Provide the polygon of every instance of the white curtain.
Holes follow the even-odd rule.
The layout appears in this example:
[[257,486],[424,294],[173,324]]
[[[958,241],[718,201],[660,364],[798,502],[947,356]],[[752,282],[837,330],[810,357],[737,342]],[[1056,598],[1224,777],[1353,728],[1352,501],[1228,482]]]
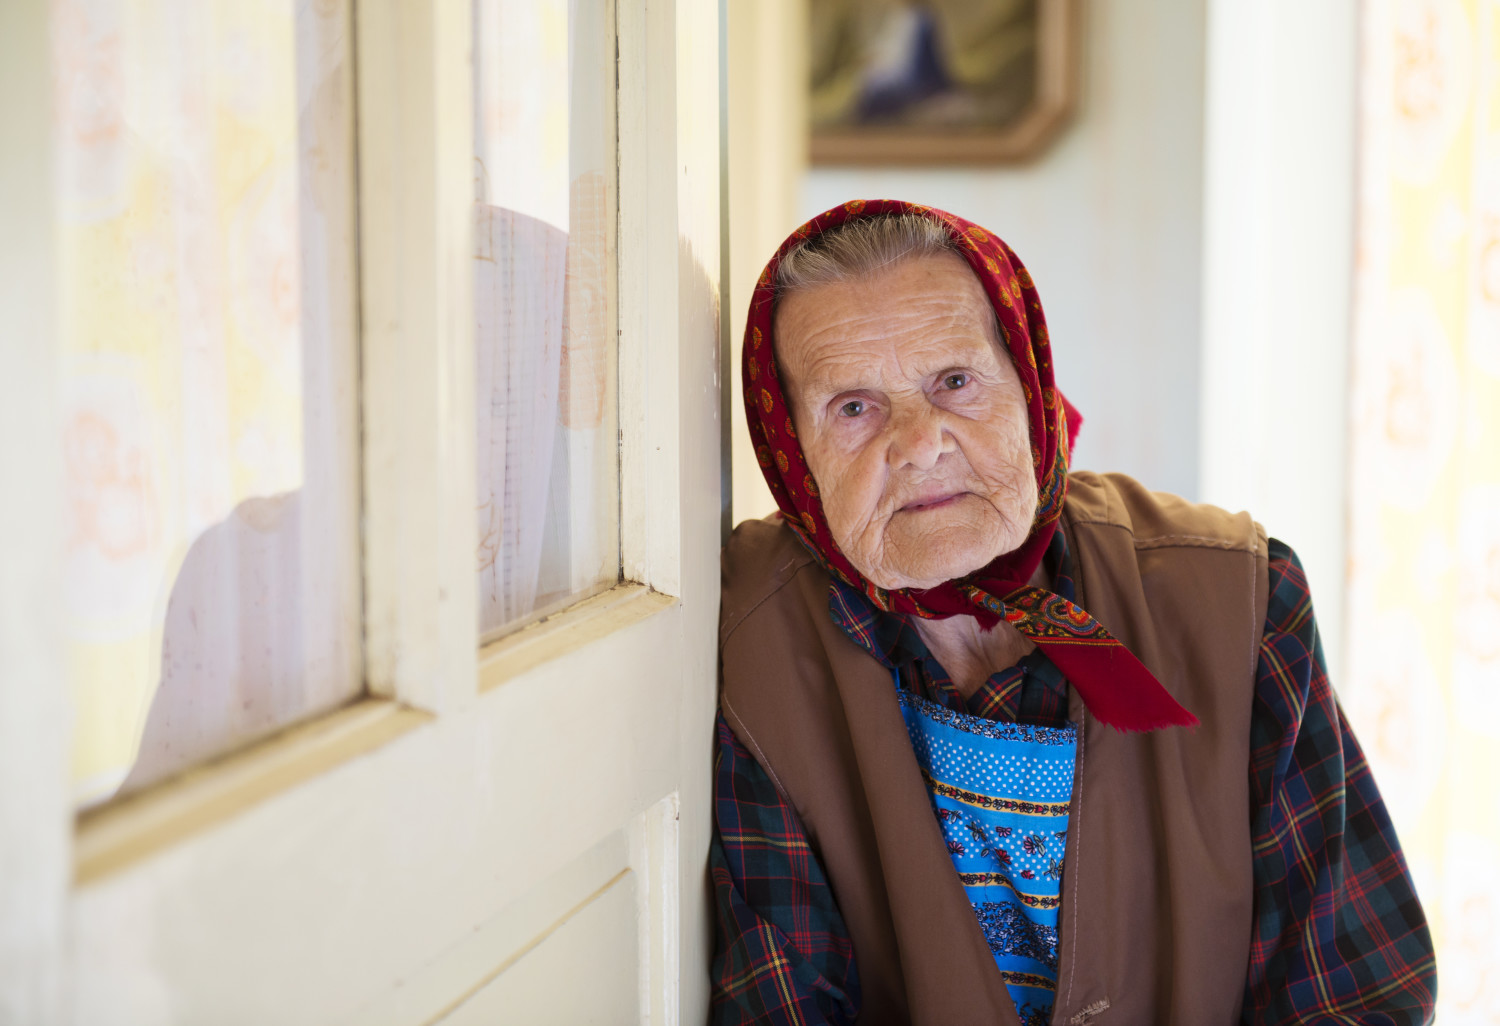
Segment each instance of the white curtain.
[[619,579],[615,388],[614,25],[602,0],[473,0],[475,35],[475,251],[480,629],[485,634],[557,608]]
[[549,507],[549,488],[554,461],[564,329],[567,233],[533,217],[482,203],[476,203],[475,304],[476,310],[480,628],[485,632],[522,618],[535,607]]
[[60,258],[64,476],[69,505],[65,583],[78,799],[86,804],[150,781],[351,698],[361,690],[354,266],[352,83],[349,2],[245,4],[220,0],[52,0]]

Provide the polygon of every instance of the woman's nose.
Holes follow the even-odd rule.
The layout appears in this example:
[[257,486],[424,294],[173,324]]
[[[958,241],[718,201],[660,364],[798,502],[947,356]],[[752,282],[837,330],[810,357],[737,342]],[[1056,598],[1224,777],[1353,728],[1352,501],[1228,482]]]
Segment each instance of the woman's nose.
[[893,469],[909,464],[920,470],[931,470],[950,445],[937,412],[927,403],[902,404],[892,411],[892,417],[889,423],[889,461]]

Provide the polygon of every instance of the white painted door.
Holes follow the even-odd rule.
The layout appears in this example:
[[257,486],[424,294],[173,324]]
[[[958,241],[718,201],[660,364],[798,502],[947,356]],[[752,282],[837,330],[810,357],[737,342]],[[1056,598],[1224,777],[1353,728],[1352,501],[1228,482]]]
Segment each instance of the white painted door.
[[[0,477],[7,485],[0,526],[0,1023],[169,1024],[671,1023],[701,1021],[707,1009],[710,910],[706,883],[721,509],[719,6],[713,0],[561,2],[562,18],[604,18],[609,47],[568,49],[614,84],[610,285],[618,343],[610,364],[619,430],[605,441],[619,493],[590,500],[618,523],[617,583],[601,582],[595,555],[570,566],[587,597],[481,645],[476,511],[485,482],[476,454],[476,373],[485,356],[475,330],[475,63],[482,54],[472,0],[357,0],[350,14],[357,148],[358,375],[346,385],[358,397],[363,694],[352,703],[75,817],[69,774],[70,721],[59,590],[66,505],[56,442],[58,355],[54,134],[43,98],[57,86],[57,42],[102,7],[101,0],[12,0],[0,5],[0,221]],[[126,4],[125,36],[166,8],[141,0]],[[285,1],[322,16],[341,0]]]

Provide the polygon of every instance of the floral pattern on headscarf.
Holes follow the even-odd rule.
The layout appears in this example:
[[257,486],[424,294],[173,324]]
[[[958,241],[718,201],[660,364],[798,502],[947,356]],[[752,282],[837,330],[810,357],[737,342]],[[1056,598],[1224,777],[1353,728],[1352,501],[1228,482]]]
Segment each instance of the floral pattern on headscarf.
[[[1139,661],[1086,611],[1054,593],[1028,584],[1057,527],[1066,496],[1070,451],[1082,418],[1055,386],[1050,338],[1038,293],[1027,269],[1003,241],[982,227],[935,208],[890,200],[853,200],[822,213],[798,228],[779,248],[762,273],[752,297],[742,354],[745,408],[756,458],[785,520],[829,572],[860,589],[882,610],[928,618],[971,615],[988,628],[1005,619],[1038,645],[1067,676],[1097,719],[1127,731],[1196,723]],[[862,577],[832,539],[817,484],[805,460],[780,380],[774,341],[775,282],[780,261],[792,248],[853,219],[913,213],[942,223],[982,285],[999,321],[1001,336],[1022,383],[1028,415],[1033,469],[1038,487],[1038,505],[1031,532],[1020,547],[971,574],[930,589],[883,590]]]

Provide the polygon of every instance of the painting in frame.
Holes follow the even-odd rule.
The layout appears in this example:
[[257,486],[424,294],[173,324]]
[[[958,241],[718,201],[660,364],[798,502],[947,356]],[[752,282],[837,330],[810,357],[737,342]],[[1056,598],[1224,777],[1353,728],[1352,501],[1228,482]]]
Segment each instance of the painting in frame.
[[810,84],[811,160],[818,165],[915,165],[1024,163],[1038,157],[1063,129],[1078,100],[1079,0],[808,0],[810,27]]

